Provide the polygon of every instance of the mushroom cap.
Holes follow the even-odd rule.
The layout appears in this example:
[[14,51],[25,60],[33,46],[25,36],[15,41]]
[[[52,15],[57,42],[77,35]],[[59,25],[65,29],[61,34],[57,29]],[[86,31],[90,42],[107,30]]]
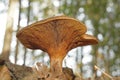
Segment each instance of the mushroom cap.
[[17,37],[24,46],[31,49],[40,49],[46,52],[48,52],[52,50],[65,50],[66,52],[76,47],[81,46],[93,44],[96,44],[98,42],[96,38],[92,36],[85,34],[86,30],[87,30],[85,25],[83,24],[79,21],[73,18],[72,18],[65,16],[58,16],[54,17],[39,21],[27,26],[28,27],[25,27],[19,31],[18,30]]

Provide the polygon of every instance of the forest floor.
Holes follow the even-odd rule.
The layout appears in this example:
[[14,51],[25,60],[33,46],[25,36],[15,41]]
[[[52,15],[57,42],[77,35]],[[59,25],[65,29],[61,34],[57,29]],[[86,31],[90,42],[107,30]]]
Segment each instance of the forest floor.
[[[39,76],[40,73],[41,75],[45,76],[44,75],[45,72],[45,75],[47,71],[48,70],[44,70],[46,69],[45,66],[39,68],[39,69],[43,69],[44,72],[44,73],[42,73],[42,75],[41,72],[39,71],[43,71],[42,70],[38,71],[37,72],[36,74],[36,70],[35,72],[34,68],[23,66],[13,64],[9,62],[7,62],[0,60],[0,80],[64,80],[62,79],[47,79],[44,77],[43,77]],[[93,77],[87,79],[83,79],[80,77],[74,75],[72,70],[68,68],[64,68],[63,72],[66,74],[64,75],[70,78],[67,80],[120,80],[120,77],[111,77],[111,78],[105,75],[100,76],[102,77],[97,77],[93,76]]]

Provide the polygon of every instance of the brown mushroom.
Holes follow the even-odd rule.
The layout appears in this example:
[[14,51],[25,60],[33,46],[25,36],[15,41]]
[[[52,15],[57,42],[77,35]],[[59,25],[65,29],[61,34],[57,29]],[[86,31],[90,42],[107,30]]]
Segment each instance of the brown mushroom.
[[79,46],[90,45],[99,43],[98,42],[98,40],[94,37],[90,35],[86,34],[85,33],[87,29],[86,30],[86,26],[79,21],[73,18],[72,18],[65,16],[57,16],[55,17],[54,17],[39,21],[30,25],[29,26],[22,29],[17,33],[17,37],[24,46],[31,49],[40,49],[48,53],[48,54],[50,58],[50,68],[51,72],[55,72],[57,74],[62,73],[62,62],[64,58],[68,52],[69,51],[74,48],[78,47]]

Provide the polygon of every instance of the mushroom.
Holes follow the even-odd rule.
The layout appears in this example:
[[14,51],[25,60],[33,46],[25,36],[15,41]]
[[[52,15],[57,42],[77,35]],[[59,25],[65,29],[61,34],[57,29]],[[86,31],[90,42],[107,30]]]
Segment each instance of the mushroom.
[[17,37],[22,44],[26,47],[32,49],[40,49],[48,53],[48,54],[50,58],[50,68],[51,72],[53,72],[57,74],[62,73],[62,62],[64,58],[68,52],[69,51],[74,48],[78,47],[79,46],[91,45],[99,43],[98,42],[98,40],[94,37],[90,35],[86,34],[85,34],[87,30],[85,25],[80,22],[80,21],[73,18],[72,18],[65,16],[58,16],[54,17],[39,21],[25,27],[19,31],[18,30]]

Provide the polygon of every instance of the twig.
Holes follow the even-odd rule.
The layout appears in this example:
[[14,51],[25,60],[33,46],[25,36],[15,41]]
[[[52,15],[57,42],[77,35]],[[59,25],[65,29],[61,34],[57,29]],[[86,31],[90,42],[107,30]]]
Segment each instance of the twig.
[[108,74],[104,71],[99,68],[99,67],[95,65],[94,68],[97,70],[101,71],[104,75],[108,77],[112,80],[113,80],[113,77]]

